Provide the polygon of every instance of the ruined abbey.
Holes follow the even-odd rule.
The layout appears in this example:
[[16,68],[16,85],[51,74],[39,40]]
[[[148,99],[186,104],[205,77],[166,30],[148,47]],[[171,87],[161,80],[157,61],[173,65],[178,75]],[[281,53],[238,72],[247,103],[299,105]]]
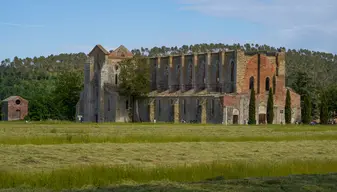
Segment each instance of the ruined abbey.
[[286,90],[290,89],[292,106],[292,122],[300,121],[301,113],[299,95],[289,88],[285,87],[285,52],[281,50],[277,52],[246,52],[242,50],[213,52],[205,53],[176,55],[148,58],[148,63],[151,69],[151,91],[147,98],[138,102],[137,108],[131,108],[131,100],[118,94],[119,61],[133,56],[131,52],[123,46],[109,52],[98,44],[88,55],[90,59],[85,63],[84,74],[84,87],[77,105],[77,116],[82,117],[84,122],[130,122],[129,113],[137,113],[138,120],[144,122],[174,122],[228,124],[244,124],[248,122],[250,91],[253,86],[256,93],[256,119],[258,124],[266,123],[266,117],[268,93],[270,88],[274,88],[274,124],[280,124],[285,122],[284,113]]

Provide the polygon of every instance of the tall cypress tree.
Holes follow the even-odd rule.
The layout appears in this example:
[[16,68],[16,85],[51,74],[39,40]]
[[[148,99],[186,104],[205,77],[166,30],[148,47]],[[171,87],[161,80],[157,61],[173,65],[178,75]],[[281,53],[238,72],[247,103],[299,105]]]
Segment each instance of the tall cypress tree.
[[328,107],[325,94],[324,92],[321,97],[320,113],[320,123],[323,124],[327,124],[328,122]]
[[252,87],[250,96],[249,111],[249,117],[248,124],[252,125],[256,124],[256,115],[255,100],[255,94],[254,87]]
[[273,82],[273,94],[275,94],[276,90],[276,78],[274,74],[272,82],[273,80],[272,84]]
[[304,95],[304,102],[303,107],[302,118],[302,122],[305,124],[309,124],[311,121],[311,104],[310,97],[308,95]]
[[272,124],[273,122],[274,117],[274,113],[273,108],[274,108],[273,95],[273,90],[274,89],[270,88],[268,97],[267,108],[267,122],[268,124]]
[[285,110],[285,120],[286,124],[290,124],[291,122],[291,99],[290,92],[288,89],[286,95]]

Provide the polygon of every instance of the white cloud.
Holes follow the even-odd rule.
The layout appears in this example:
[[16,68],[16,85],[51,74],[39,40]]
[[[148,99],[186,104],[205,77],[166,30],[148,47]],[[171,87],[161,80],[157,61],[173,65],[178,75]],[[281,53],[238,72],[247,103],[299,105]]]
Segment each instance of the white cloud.
[[0,22],[0,25],[10,26],[15,27],[19,27],[32,28],[36,28],[45,27],[42,25],[36,25],[22,24],[7,22]]
[[[303,46],[312,48],[313,49],[321,49],[333,51],[337,50],[337,45],[334,45],[337,40],[337,1],[335,0],[249,0],[179,0],[181,5],[181,9],[191,11],[197,11],[209,15],[220,17],[241,19],[260,24],[268,28],[268,33],[274,33],[265,35],[275,39],[275,43],[277,44],[281,43],[287,45],[299,47]],[[306,45],[298,45],[293,43],[300,42]]]

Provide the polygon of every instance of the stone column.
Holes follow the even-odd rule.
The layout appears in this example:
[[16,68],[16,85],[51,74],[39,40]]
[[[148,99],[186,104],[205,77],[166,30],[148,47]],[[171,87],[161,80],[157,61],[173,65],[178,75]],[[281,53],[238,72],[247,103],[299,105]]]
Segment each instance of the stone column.
[[227,106],[224,106],[223,109],[223,122],[226,126],[228,123],[228,111]]
[[244,96],[241,95],[239,98],[240,99],[239,104],[240,105],[239,108],[239,119],[238,124],[244,124],[245,119],[244,118]]
[[222,51],[218,54],[220,54],[220,61],[219,59],[220,64],[219,69],[220,75],[219,79],[220,85],[220,90],[221,88],[220,92],[224,92],[225,88],[225,53],[226,52]]
[[173,66],[173,61],[172,63],[173,58],[174,57],[170,56],[168,58],[169,67],[168,72],[168,80],[169,92],[173,92],[175,90],[174,83],[175,73],[174,69],[175,69]]
[[180,110],[179,99],[175,99],[174,102],[174,123],[179,123],[180,121]]
[[279,111],[277,106],[274,106],[273,109],[274,115],[273,124],[279,124],[280,122],[278,120],[279,115],[278,111]]
[[199,88],[198,83],[199,82],[197,78],[198,78],[198,72],[197,74],[198,70],[197,71],[198,63],[198,56],[199,55],[195,54],[193,56],[193,62],[192,73],[193,75],[192,80],[192,84],[194,91],[198,91]]
[[[98,122],[104,122],[105,118],[104,111],[105,111],[104,92],[105,94],[104,87],[105,79],[102,78],[102,71],[99,71],[99,85],[98,90],[99,88],[98,107]],[[100,70],[106,65],[107,65],[108,57],[106,54],[104,62],[103,61],[102,66]]]
[[206,124],[207,122],[207,99],[205,98],[203,98],[201,102],[201,124]]
[[211,91],[212,86],[211,83],[212,83],[211,78],[211,53],[208,52],[206,55],[206,63],[205,67],[206,81],[206,88],[207,92]]
[[159,56],[157,59],[156,79],[157,91],[161,91],[162,83],[162,78],[163,74],[161,68],[161,62],[160,64],[161,59]]
[[155,116],[155,104],[154,106],[155,99],[151,98],[150,97],[149,104],[149,116],[150,122],[154,122]]
[[185,57],[183,53],[181,56],[181,61],[180,76],[180,89],[183,93],[185,90]]
[[87,59],[85,64],[84,67],[84,95],[83,93],[84,99],[84,111],[83,118],[85,122],[87,122],[91,119],[89,119],[90,115],[90,95],[91,95],[89,90],[90,84],[90,59]]

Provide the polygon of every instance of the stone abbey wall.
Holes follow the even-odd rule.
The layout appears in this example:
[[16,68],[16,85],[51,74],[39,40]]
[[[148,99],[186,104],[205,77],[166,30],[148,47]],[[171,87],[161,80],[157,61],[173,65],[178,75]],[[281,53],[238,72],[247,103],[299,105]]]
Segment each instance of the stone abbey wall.
[[207,53],[178,55],[172,56],[149,58],[149,64],[151,67],[151,87],[153,91],[161,92],[165,91],[172,92],[180,91],[181,92],[185,92],[193,89],[196,92],[205,90],[208,92],[212,92],[233,93],[235,85],[235,55],[233,50],[229,52]]
[[[253,86],[256,93],[257,120],[262,122],[266,107],[269,88],[275,88],[274,100],[275,106],[275,123],[284,122],[284,108],[286,91],[285,82],[285,55],[284,51],[269,53],[258,52],[250,53],[241,50],[175,55],[148,58],[151,72],[151,91],[147,98],[138,101],[136,108],[130,109],[132,105],[130,98],[124,98],[118,94],[118,78],[119,72],[118,63],[122,58],[133,57],[124,46],[108,53],[103,47],[96,46],[90,54],[90,59],[86,65],[85,70],[84,90],[81,95],[78,113],[84,114],[85,120],[101,122],[107,121],[124,122],[130,121],[129,112],[136,113],[139,121],[183,122],[239,124],[245,124],[248,120],[248,110],[250,90]],[[293,120],[298,120],[300,112],[300,98],[295,92],[291,91],[293,112]]]

